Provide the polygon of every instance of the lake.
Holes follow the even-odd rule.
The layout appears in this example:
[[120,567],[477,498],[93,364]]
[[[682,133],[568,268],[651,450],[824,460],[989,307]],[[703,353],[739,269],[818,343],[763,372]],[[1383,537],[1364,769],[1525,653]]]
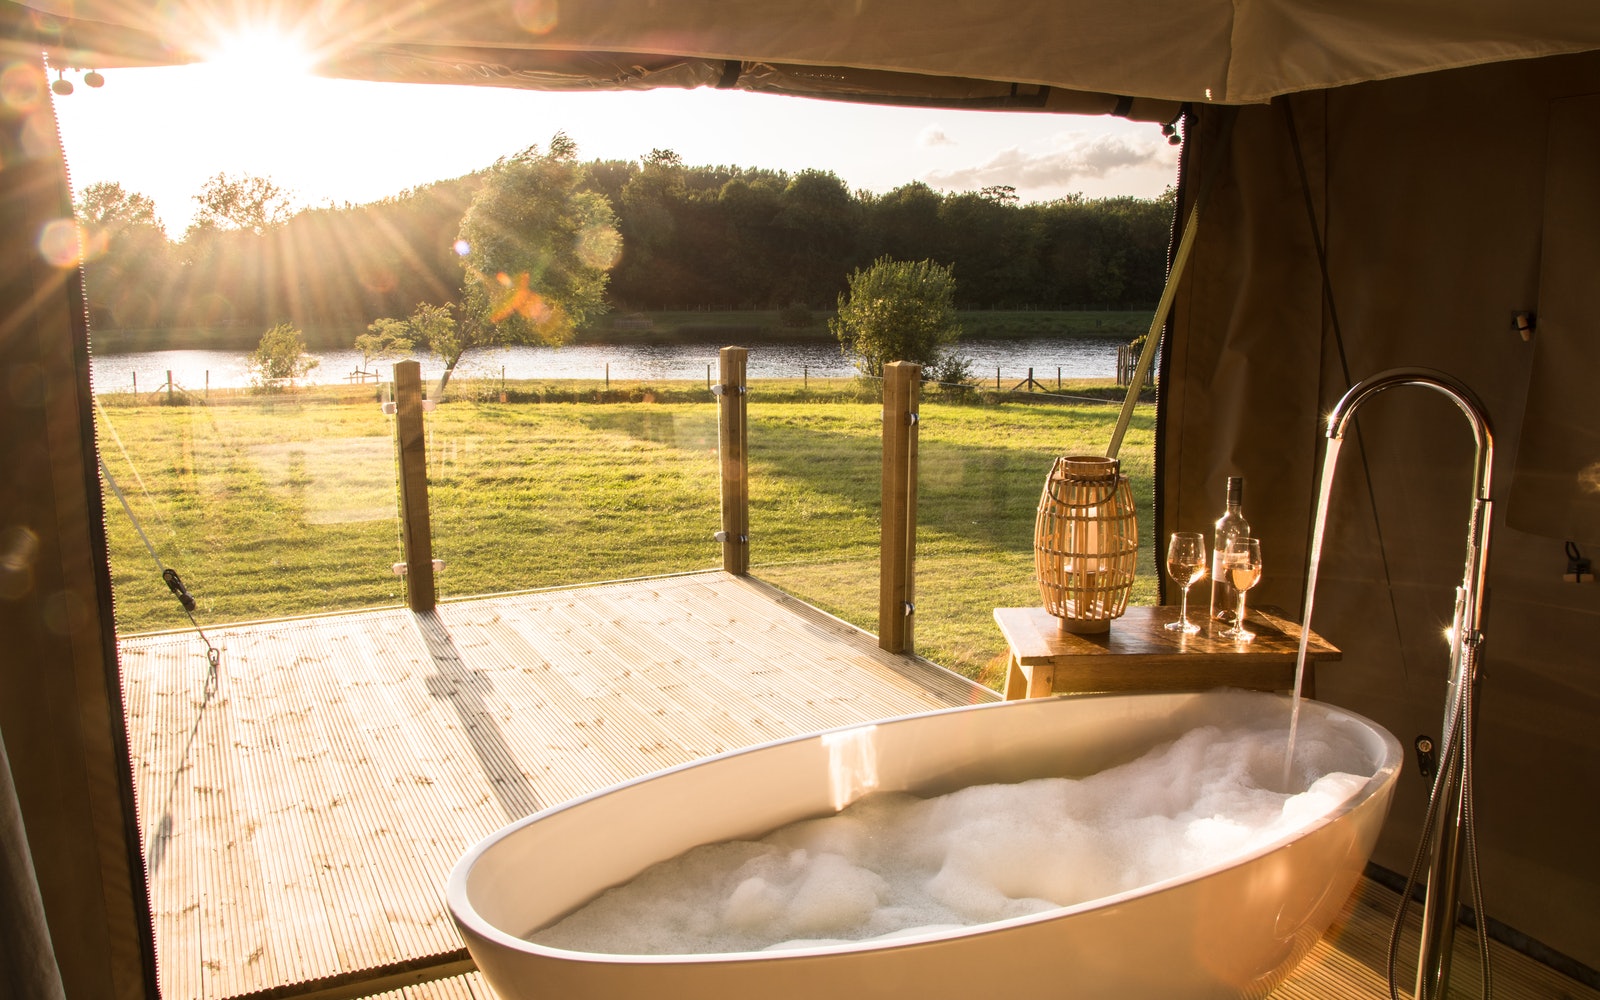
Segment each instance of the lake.
[[[469,352],[458,366],[454,378],[494,378],[523,379],[580,379],[634,381],[704,379],[709,365],[716,374],[717,346],[710,345],[588,345],[555,348],[522,346]],[[1059,371],[1061,378],[1114,378],[1119,339],[1061,337],[972,341],[958,344],[957,353],[971,362],[973,376],[993,382],[998,368],[1001,384],[1008,387],[1025,379],[1031,366],[1038,381],[1052,387]],[[177,387],[195,392],[209,387],[234,388],[250,385],[245,351],[174,350],[93,356],[90,366],[96,392],[153,391],[164,386],[169,370]],[[751,348],[748,365],[749,378],[850,377],[856,371],[834,343],[812,341],[769,344]],[[343,350],[311,353],[320,363],[304,381],[310,383],[341,383],[362,364],[359,351]],[[421,359],[425,381],[438,381],[444,362],[432,356]],[[389,380],[393,361],[383,361],[370,366]]]

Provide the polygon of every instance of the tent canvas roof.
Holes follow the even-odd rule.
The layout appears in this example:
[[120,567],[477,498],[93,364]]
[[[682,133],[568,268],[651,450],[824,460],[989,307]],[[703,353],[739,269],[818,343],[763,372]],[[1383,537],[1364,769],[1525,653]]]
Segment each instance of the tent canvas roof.
[[602,4],[555,0],[420,0],[400,7],[377,0],[284,0],[268,7],[245,0],[193,0],[183,5],[134,0],[0,0],[17,35],[39,42],[59,65],[101,68],[196,61],[222,34],[267,22],[302,35],[326,75],[374,80],[510,86],[537,89],[620,89],[715,86],[854,100],[1133,115],[1147,119],[1172,118],[1176,102],[1261,103],[1279,95],[1446,69],[1600,48],[1600,9],[1590,0],[1531,0],[1527,2],[1434,0],[1026,0],[1002,8],[969,0],[614,0]]

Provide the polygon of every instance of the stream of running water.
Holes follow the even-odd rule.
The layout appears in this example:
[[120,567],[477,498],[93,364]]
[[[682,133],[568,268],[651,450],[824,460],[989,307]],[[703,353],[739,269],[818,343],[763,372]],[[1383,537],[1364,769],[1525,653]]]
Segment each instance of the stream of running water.
[[1330,437],[1327,441],[1326,453],[1320,477],[1317,505],[1315,513],[1303,609],[1301,617],[1301,634],[1298,648],[1289,734],[1284,766],[1284,781],[1287,786],[1294,754],[1301,704],[1303,680],[1309,641],[1312,631],[1312,616],[1332,485],[1342,439]]

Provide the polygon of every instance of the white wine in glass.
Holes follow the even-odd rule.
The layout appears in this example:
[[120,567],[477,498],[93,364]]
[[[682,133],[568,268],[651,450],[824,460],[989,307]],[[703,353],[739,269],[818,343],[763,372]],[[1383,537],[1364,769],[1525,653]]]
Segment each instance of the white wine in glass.
[[1223,557],[1223,569],[1228,575],[1229,581],[1238,592],[1237,616],[1232,626],[1222,631],[1220,636],[1242,642],[1250,642],[1256,635],[1245,628],[1245,605],[1247,592],[1259,583],[1263,569],[1259,539],[1248,537],[1238,537],[1228,541]]
[[1189,591],[1193,584],[1204,578],[1206,574],[1207,553],[1203,536],[1196,532],[1174,532],[1171,536],[1167,553],[1167,568],[1172,580],[1184,589],[1179,620],[1163,626],[1167,629],[1187,633],[1199,632],[1199,625],[1190,621],[1187,616],[1187,602]]

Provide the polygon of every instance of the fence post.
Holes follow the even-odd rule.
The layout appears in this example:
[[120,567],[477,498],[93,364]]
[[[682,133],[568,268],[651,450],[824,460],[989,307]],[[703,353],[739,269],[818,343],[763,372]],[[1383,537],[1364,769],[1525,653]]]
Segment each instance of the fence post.
[[409,359],[394,365],[395,421],[398,464],[398,478],[403,554],[406,565],[406,584],[407,604],[414,612],[425,612],[434,609],[436,598],[431,542],[420,362]]
[[915,539],[916,535],[918,414],[921,379],[921,366],[905,362],[891,362],[884,368],[882,494],[880,557],[879,645],[891,653],[913,652]]
[[720,384],[712,388],[719,401],[719,446],[721,477],[721,529],[716,536],[722,544],[724,572],[744,576],[749,570],[748,444],[746,367],[748,352],[746,348],[729,346],[719,350]]

